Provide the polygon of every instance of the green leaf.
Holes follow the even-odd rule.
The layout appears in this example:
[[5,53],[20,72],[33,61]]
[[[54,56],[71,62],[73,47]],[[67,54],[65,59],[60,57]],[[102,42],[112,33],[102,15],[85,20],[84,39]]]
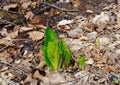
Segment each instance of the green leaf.
[[60,64],[59,66],[60,62],[60,56],[59,51],[58,42],[49,42],[48,44],[47,51],[47,55],[52,65],[52,69],[55,70],[59,69]]
[[100,39],[98,39],[100,38],[96,39],[96,46],[100,46]]
[[113,81],[114,79],[115,84],[119,84],[120,81],[118,79],[114,78]]
[[50,42],[58,41],[57,37],[54,31],[50,28],[46,28],[45,34],[45,38],[44,45],[47,46],[49,41]]
[[[59,42],[57,38],[56,33],[50,28],[46,28],[45,32],[45,36],[44,45],[42,48],[42,49],[44,56],[44,60],[48,67],[52,70],[56,70],[60,68],[62,66],[66,66],[67,64],[67,67],[69,63],[70,65],[70,59],[72,54],[70,50],[68,49],[63,40],[62,40]],[[64,64],[63,62],[64,60]]]
[[61,50],[61,53],[65,60],[65,64],[68,66],[70,63],[71,56],[72,54],[70,50],[68,48],[63,40],[62,40],[59,42],[59,46]]
[[80,67],[81,65],[82,70],[84,70],[85,64],[85,57],[86,56],[83,55],[79,56],[78,60]]
[[45,46],[43,46],[42,49],[44,57],[44,60],[48,67],[49,66],[51,69],[52,67],[52,65],[47,55],[47,47]]
[[51,70],[55,70],[59,69],[59,65],[60,67],[59,62],[60,58],[59,60],[60,57],[58,44],[58,40],[56,35],[54,31],[50,28],[46,28],[45,32],[45,36],[44,45],[42,48],[42,49],[44,56],[44,60],[47,65]]

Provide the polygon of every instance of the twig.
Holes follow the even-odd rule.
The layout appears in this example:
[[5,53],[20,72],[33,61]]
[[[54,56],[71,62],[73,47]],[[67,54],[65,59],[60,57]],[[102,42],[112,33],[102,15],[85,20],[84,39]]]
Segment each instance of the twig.
[[20,41],[32,41],[28,39],[12,39],[7,45],[0,49],[0,51],[1,51],[8,47],[11,42]]
[[27,76],[28,76],[28,74],[19,68],[6,62],[4,62],[0,60],[0,63],[10,66],[14,68]]
[[46,2],[43,2],[43,4],[50,6],[57,9],[61,11],[68,12],[79,12],[79,10],[71,10],[60,8],[54,5],[50,4]]
[[6,12],[16,14],[18,14],[23,15],[19,12],[17,12],[4,10],[0,7],[0,10]]
[[13,25],[17,25],[11,22],[6,20],[0,19],[1,22],[9,23]]
[[1,51],[8,47],[11,42],[11,40],[7,45],[0,49],[0,51]]

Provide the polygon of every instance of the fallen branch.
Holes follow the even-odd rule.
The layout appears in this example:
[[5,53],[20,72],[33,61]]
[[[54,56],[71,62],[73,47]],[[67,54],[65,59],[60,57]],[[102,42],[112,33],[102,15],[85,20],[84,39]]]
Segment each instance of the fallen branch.
[[61,11],[68,12],[79,12],[79,10],[71,10],[60,8],[54,5],[50,4],[46,2],[44,2],[42,3],[48,6],[50,6]]

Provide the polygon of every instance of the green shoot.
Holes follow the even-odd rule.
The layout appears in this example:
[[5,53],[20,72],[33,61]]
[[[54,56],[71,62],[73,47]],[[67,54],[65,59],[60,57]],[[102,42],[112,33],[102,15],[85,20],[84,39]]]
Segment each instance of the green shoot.
[[70,63],[70,61],[72,53],[71,52],[67,47],[63,40],[62,40],[59,42],[57,38],[56,34],[51,28],[47,28],[45,32],[45,36],[44,45],[42,48],[42,49],[44,56],[44,60],[48,67],[52,70],[58,70],[58,69],[62,67],[60,66],[68,66]]
[[79,56],[78,60],[79,64],[83,71],[85,67],[85,57],[86,56],[82,55],[80,56]]
[[115,84],[119,84],[120,81],[117,79],[115,78],[113,79]]
[[98,39],[100,38],[96,39],[96,46],[100,46],[100,39]]

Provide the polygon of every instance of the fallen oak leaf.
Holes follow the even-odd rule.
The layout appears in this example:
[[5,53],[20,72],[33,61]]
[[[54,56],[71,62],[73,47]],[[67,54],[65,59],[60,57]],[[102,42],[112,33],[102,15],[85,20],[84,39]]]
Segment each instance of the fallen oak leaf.
[[30,39],[31,38],[33,41],[42,39],[44,37],[44,33],[42,32],[37,31],[33,31],[28,33]]

